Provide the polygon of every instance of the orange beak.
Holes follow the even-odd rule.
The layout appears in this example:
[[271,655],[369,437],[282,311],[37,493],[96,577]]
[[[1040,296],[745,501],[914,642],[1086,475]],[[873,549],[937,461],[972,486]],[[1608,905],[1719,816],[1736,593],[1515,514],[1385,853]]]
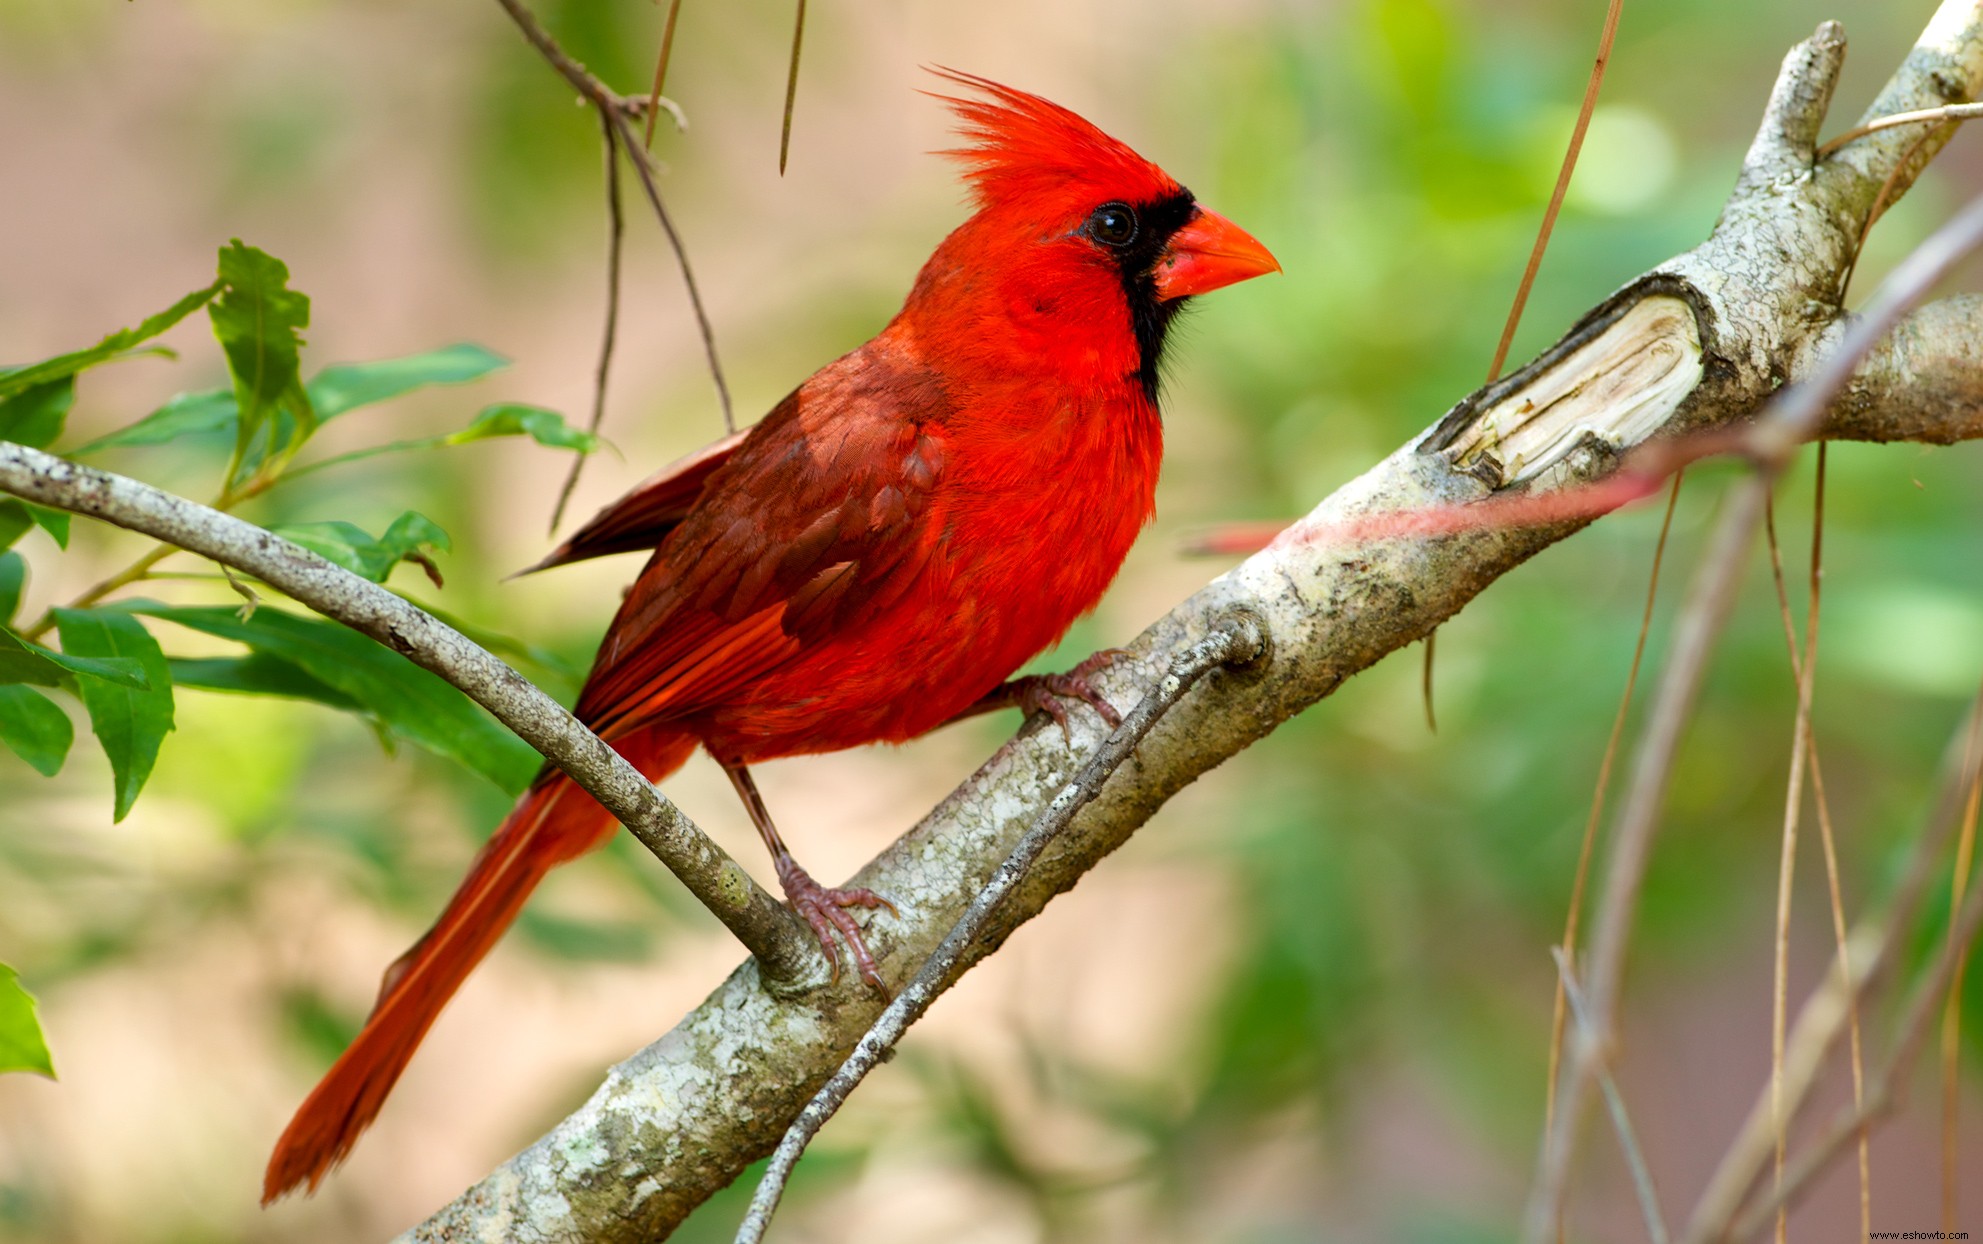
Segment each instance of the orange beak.
[[1263,274],[1282,271],[1278,261],[1261,243],[1225,217],[1199,206],[1189,221],[1172,236],[1167,249],[1154,268],[1158,298],[1166,300],[1201,294]]

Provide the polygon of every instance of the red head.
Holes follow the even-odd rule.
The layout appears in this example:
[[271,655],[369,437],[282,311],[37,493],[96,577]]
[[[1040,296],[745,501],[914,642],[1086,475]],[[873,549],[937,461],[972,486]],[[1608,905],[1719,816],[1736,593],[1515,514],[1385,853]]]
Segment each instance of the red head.
[[[978,100],[938,96],[951,106],[970,145],[942,153],[963,162],[979,213],[949,237],[925,269],[906,311],[916,314],[919,303],[970,308],[974,318],[996,309],[1033,351],[1045,340],[1072,367],[1085,363],[1103,374],[1133,372],[1153,397],[1165,330],[1185,298],[1279,269],[1270,252],[1230,221],[1198,205],[1189,191],[1155,165],[1071,111],[1033,95],[955,70],[936,70],[940,77],[983,94]],[[985,273],[997,274],[996,288],[986,288]]]

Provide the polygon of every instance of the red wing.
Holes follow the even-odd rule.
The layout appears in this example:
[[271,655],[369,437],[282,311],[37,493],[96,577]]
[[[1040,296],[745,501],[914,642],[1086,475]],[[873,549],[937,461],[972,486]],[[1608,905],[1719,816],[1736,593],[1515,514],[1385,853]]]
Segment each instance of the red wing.
[[933,542],[920,522],[942,471],[943,451],[935,433],[945,409],[941,386],[926,370],[874,342],[821,371],[777,407],[711,475],[693,507],[666,538],[630,591],[607,635],[577,709],[579,717],[607,736],[719,705],[742,686],[896,598],[919,574]]
[[517,573],[523,575],[600,556],[653,549],[690,513],[709,478],[728,461],[749,434],[749,429],[730,435],[664,467],[604,509],[538,563]]

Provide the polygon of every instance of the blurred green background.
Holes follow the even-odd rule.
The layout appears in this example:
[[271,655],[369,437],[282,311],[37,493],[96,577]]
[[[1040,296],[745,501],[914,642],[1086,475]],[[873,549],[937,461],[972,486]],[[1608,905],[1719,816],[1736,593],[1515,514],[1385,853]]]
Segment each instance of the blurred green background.
[[[1552,966],[1583,820],[1636,635],[1658,507],[1611,518],[1511,575],[1440,633],[1437,735],[1422,720],[1417,651],[1394,657],[1200,784],[947,998],[821,1140],[777,1229],[793,1241],[1479,1241],[1512,1238],[1540,1130]],[[692,125],[656,144],[744,420],[881,325],[962,207],[923,63],[952,65],[1051,96],[1134,145],[1273,248],[1287,273],[1205,298],[1177,334],[1160,513],[1104,606],[1042,668],[1121,642],[1222,567],[1179,555],[1181,536],[1208,523],[1295,515],[1434,419],[1482,380],[1573,120],[1603,14],[1597,0],[1017,1],[1003,5],[813,5],[788,174],[775,170],[790,5],[687,0],[668,86]],[[414,1223],[582,1100],[605,1067],[663,1031],[737,960],[736,948],[628,840],[557,875],[448,1013],[354,1159],[316,1199],[256,1209],[260,1164],[285,1118],[362,1019],[380,971],[430,921],[506,802],[487,782],[321,708],[184,691],[153,782],[130,819],[111,825],[108,770],[87,741],[53,782],[0,752],[0,954],[39,996],[61,1081],[0,1078],[0,1237],[25,1243],[370,1240]],[[86,344],[209,279],[214,248],[236,235],[285,259],[316,308],[305,369],[473,340],[515,361],[471,390],[427,393],[341,420],[316,454],[458,427],[488,401],[531,400],[584,418],[602,311],[604,223],[595,122],[490,4],[209,0],[132,5],[0,0],[0,359],[20,363]],[[1760,558],[1684,750],[1635,945],[1621,1076],[1670,1215],[1684,1213],[1766,1074],[1775,868],[1794,691]],[[1831,454],[1825,622],[1816,715],[1851,905],[1879,892],[1927,806],[1935,763],[1983,668],[1983,448],[1837,446]],[[1830,133],[1856,117],[1929,16],[1926,1],[1628,4],[1599,114],[1512,359],[1534,353],[1608,290],[1706,234],[1786,48],[1832,17],[1853,39]],[[634,563],[622,559],[510,584],[501,577],[541,555],[563,455],[505,441],[323,473],[244,512],[263,523],[345,518],[373,529],[416,507],[454,534],[445,589],[413,594],[540,648],[527,670],[568,697]],[[677,274],[644,209],[631,198],[627,293],[604,453],[589,465],[574,517],[721,429]],[[893,749],[779,763],[760,776],[800,855],[821,877],[845,875],[934,803],[1011,729],[1008,715]],[[69,445],[224,378],[199,316],[168,336],[182,361],[137,360],[85,376]],[[1937,1220],[1938,1126],[1930,1077],[1874,1147],[1875,1229],[1923,1229]],[[573,54],[625,91],[646,85],[664,9],[640,0],[566,0],[537,7]],[[1854,299],[1983,181],[1974,135],[1965,132],[1873,236]],[[1593,1125],[1579,1167],[1575,1239],[1633,1240],[1643,1232],[1611,1138]],[[29,610],[71,597],[143,546],[81,522],[68,554],[31,535]],[[697,761],[670,792],[754,869],[764,863],[720,773]],[[1800,872],[1791,983],[1801,997],[1830,955],[1816,855]],[[1669,582],[1683,582],[1730,471],[1690,477],[1675,524]],[[106,464],[202,496],[218,465],[195,451],[127,450]],[[1857,1204],[1850,1177],[1829,1180],[1795,1226],[1836,1239]],[[1788,560],[1803,562],[1811,512],[1808,462],[1778,501]],[[676,1237],[726,1240],[748,1188],[740,1183]],[[1965,1171],[1980,1170],[1975,1057],[1967,1059]],[[211,585],[165,581],[146,595],[213,602]],[[1983,1029],[1983,972],[1971,973],[1969,1050]]]

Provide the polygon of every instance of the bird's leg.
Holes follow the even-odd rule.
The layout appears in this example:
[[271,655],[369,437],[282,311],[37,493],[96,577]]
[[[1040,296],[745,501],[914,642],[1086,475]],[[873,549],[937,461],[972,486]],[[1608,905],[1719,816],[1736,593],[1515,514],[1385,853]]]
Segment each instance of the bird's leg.
[[1065,674],[1030,675],[1008,680],[958,714],[955,720],[1015,706],[1028,713],[1045,712],[1060,726],[1065,740],[1072,741],[1064,699],[1077,699],[1088,704],[1112,728],[1121,724],[1121,715],[1090,681],[1090,676],[1127,654],[1125,649],[1109,648],[1098,651]]
[[864,941],[861,928],[846,911],[847,907],[885,908],[893,915],[900,915],[892,903],[867,888],[834,889],[821,886],[798,864],[781,838],[747,769],[740,763],[720,761],[768,849],[789,904],[812,927],[833,970],[833,980],[839,979],[840,961],[834,933],[844,940],[862,978],[886,997],[889,992]]

